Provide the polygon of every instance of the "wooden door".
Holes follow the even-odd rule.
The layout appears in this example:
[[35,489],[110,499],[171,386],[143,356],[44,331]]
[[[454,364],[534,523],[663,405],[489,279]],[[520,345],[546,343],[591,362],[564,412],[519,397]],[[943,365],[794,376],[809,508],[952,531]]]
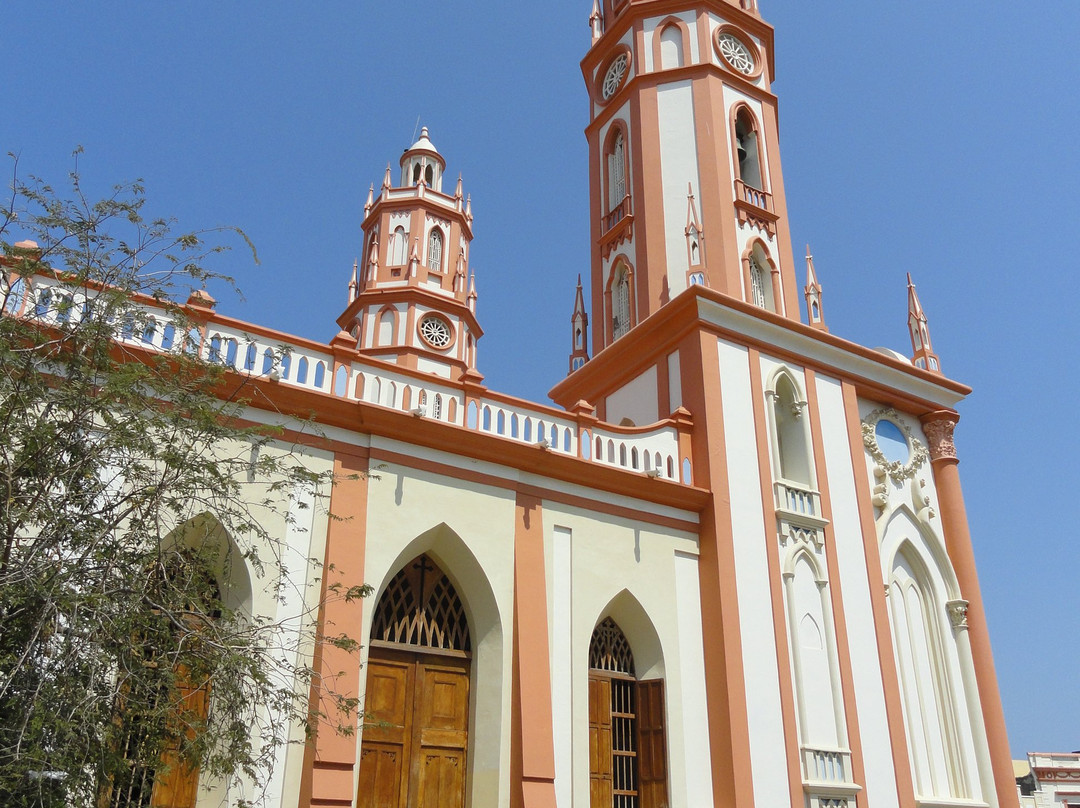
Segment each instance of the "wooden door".
[[467,659],[407,653],[373,648],[369,659],[357,807],[362,808],[458,808],[464,805],[466,779],[469,697],[469,668]]
[[610,808],[613,803],[612,730],[611,707],[611,681],[608,677],[589,674],[589,749],[590,771],[590,808]]

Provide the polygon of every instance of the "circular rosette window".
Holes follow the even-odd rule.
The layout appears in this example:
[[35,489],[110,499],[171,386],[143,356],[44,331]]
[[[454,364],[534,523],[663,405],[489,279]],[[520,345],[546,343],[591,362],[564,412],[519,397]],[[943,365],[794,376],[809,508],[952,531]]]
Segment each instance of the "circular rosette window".
[[417,327],[419,335],[430,346],[438,350],[444,350],[452,344],[454,337],[452,326],[443,317],[433,314],[427,314],[420,320]]
[[714,33],[714,48],[724,64],[732,70],[749,78],[755,78],[760,74],[762,67],[760,56],[756,47],[740,32],[730,26],[722,26]]
[[630,65],[630,50],[624,49],[611,58],[607,65],[599,74],[599,80],[597,86],[597,94],[601,103],[606,104],[623,86],[626,80]]

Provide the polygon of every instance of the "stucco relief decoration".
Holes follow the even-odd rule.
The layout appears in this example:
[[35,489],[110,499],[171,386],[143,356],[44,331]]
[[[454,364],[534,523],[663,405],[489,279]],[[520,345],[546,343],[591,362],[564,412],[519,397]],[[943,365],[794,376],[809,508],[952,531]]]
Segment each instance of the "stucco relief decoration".
[[[900,484],[907,480],[914,478],[918,471],[930,456],[928,449],[921,441],[917,439],[903,418],[891,406],[874,410],[862,422],[862,430],[864,445],[874,461],[877,468],[881,469],[894,483]],[[883,420],[890,422],[901,431],[907,444],[908,454],[906,462],[899,459],[890,459],[879,444],[877,432],[878,424]]]
[[437,225],[442,228],[445,232],[449,232],[451,225],[450,221],[430,214],[428,214],[425,219],[429,225]]
[[954,439],[955,420],[948,418],[938,418],[926,421],[923,425],[923,430],[930,444],[930,456],[932,460],[947,458],[955,459],[957,457]]
[[968,612],[969,602],[965,600],[960,599],[951,601],[946,604],[946,609],[953,629],[968,628]]

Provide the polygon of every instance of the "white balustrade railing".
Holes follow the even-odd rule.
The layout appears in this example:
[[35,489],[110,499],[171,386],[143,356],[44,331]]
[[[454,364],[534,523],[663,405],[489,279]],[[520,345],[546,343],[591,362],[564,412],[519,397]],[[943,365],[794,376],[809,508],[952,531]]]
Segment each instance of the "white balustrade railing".
[[[268,378],[278,383],[395,409],[600,464],[691,484],[691,459],[679,455],[679,429],[672,421],[662,422],[650,429],[620,427],[556,410],[490,395],[467,399],[462,389],[433,377],[429,381],[358,360],[338,365],[331,350],[321,350],[302,340],[283,342],[210,317],[204,327],[194,324],[179,326],[165,309],[147,304],[134,306],[124,323],[117,324],[117,341],[160,352],[190,351],[243,375]],[[83,316],[87,302],[83,293],[66,287],[52,277],[36,276],[32,288],[13,289],[5,312],[30,317],[55,325]]]
[[822,783],[851,783],[850,752],[846,750],[813,748],[803,746],[802,751],[804,780]]
[[776,509],[792,514],[817,519],[821,519],[820,497],[819,493],[805,486],[786,481],[775,481],[774,486]]

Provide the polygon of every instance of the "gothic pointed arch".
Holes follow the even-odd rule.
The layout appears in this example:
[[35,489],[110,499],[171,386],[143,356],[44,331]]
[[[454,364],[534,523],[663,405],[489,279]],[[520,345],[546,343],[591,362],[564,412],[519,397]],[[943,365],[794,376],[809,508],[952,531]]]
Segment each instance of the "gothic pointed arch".
[[795,375],[787,367],[779,367],[771,375],[764,390],[769,404],[769,423],[771,435],[773,470],[774,479],[790,482],[808,490],[813,490],[816,486],[809,428],[809,419],[806,415],[807,400],[801,385]]
[[609,229],[629,212],[628,202],[630,194],[630,166],[629,141],[626,125],[623,120],[616,118],[612,123],[606,136],[604,148],[604,186],[606,190],[606,210],[611,218],[605,230]]
[[668,16],[657,25],[654,30],[652,45],[653,70],[665,70],[686,66],[691,54],[690,29],[684,21],[674,16]]
[[744,282],[744,292],[746,301],[763,309],[779,313],[780,307],[779,301],[781,296],[779,267],[770,252],[768,245],[760,238],[755,238],[747,246],[742,255]]
[[762,146],[761,127],[757,117],[747,104],[741,103],[731,109],[731,134],[732,154],[736,179],[751,188],[760,191],[767,191],[764,154]]
[[372,640],[415,648],[428,648],[471,653],[471,639],[463,605],[455,587],[441,570],[426,554],[422,554],[401,569],[389,583],[380,597],[373,616],[371,635]]
[[589,710],[590,807],[595,808],[622,806],[629,808],[659,808],[668,804],[666,716],[662,654],[655,628],[638,601],[625,590],[611,601],[593,630],[588,651],[589,669],[588,686]]
[[635,323],[635,305],[634,272],[633,267],[626,257],[620,254],[614,260],[608,277],[605,298],[609,314],[606,325],[609,341],[617,339],[627,333]]

